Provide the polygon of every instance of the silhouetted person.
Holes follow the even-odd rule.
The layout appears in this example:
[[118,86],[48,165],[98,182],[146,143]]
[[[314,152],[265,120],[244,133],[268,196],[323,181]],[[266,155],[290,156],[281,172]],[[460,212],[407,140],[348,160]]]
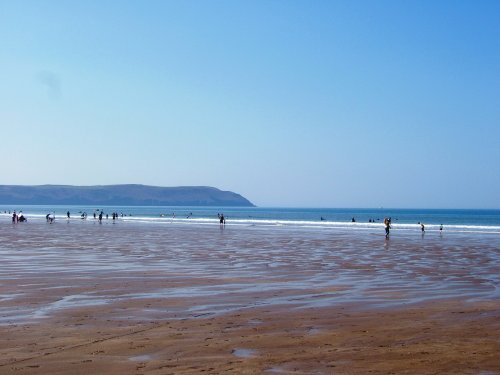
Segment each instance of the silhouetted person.
[[384,221],[385,228],[386,238],[389,238],[391,224],[391,220],[387,218],[385,218]]

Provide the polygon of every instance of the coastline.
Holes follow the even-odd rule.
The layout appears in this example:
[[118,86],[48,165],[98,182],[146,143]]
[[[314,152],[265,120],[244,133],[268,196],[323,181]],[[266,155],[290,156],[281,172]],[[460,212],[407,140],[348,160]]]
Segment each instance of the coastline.
[[383,235],[345,230],[331,232],[282,228],[230,227],[173,224],[165,226],[125,222],[103,224],[62,220],[52,224],[37,222],[1,225],[1,311],[0,332],[5,339],[0,347],[0,372],[8,374],[101,373],[173,373],[336,373],[499,373],[500,365],[496,355],[500,350],[499,248],[497,235],[442,235],[430,233],[424,237],[406,234],[385,240]]

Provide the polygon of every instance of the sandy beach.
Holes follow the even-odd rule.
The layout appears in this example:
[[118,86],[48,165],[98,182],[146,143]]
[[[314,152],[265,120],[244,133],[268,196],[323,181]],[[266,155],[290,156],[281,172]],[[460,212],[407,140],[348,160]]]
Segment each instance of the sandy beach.
[[383,232],[312,230],[284,228],[239,227],[212,225],[164,225],[76,220],[14,224],[2,220],[0,227],[0,335],[0,374],[289,374],[500,374],[500,237],[496,235],[393,233],[386,241]]

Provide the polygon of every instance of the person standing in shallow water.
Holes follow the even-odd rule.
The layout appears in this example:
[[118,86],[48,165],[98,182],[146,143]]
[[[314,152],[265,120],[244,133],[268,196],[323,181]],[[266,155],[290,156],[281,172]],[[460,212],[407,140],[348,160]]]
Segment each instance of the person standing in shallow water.
[[225,218],[223,214],[220,214],[219,216],[220,226],[221,228],[225,226]]
[[384,221],[385,227],[386,239],[390,238],[389,237],[390,229],[391,220],[387,218],[385,218]]

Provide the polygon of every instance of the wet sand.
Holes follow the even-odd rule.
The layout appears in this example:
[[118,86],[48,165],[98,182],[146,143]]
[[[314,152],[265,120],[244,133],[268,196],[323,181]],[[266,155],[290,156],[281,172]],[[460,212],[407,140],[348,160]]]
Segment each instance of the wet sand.
[[499,296],[500,240],[498,236],[396,233],[386,242],[383,233],[356,231],[295,230],[291,228],[227,227],[222,231],[218,226],[136,224],[71,220],[50,224],[35,222],[13,225],[7,222],[0,223],[0,335],[0,374],[197,374],[201,373],[272,374],[391,374],[411,373],[500,374],[500,301]]

